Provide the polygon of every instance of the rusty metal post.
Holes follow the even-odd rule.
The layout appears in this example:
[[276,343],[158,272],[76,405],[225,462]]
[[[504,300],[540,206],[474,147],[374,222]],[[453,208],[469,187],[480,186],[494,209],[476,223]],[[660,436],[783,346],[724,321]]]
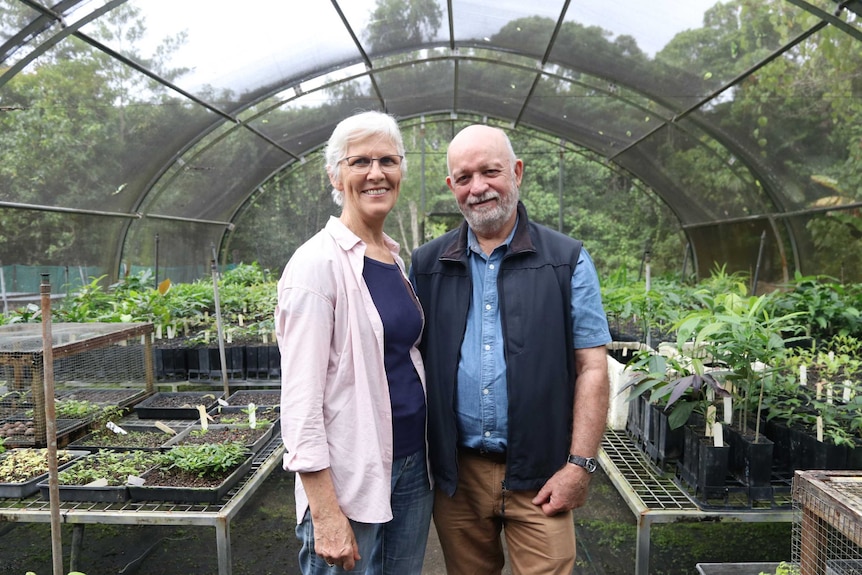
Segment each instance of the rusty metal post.
[[54,575],[63,575],[62,535],[61,530],[58,476],[57,443],[53,361],[53,344],[51,318],[51,290],[49,274],[42,274],[42,279],[40,287],[41,301],[43,352],[43,372],[44,406],[46,425],[47,458],[49,477],[49,490],[53,568]]
[[218,281],[219,274],[217,264],[215,247],[212,245],[213,257],[211,260],[211,269],[214,293],[214,299],[219,351],[224,393],[226,399],[230,394],[224,339],[224,331],[220,307],[220,301]]

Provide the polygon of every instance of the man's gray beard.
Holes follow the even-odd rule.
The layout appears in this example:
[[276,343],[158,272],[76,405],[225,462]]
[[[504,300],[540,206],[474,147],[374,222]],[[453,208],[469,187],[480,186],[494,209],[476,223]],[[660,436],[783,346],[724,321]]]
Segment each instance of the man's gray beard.
[[503,201],[491,211],[483,211],[480,213],[475,211],[471,211],[469,206],[461,207],[461,211],[470,228],[479,235],[493,235],[503,226],[507,223],[516,209],[520,191],[516,189],[505,196]]

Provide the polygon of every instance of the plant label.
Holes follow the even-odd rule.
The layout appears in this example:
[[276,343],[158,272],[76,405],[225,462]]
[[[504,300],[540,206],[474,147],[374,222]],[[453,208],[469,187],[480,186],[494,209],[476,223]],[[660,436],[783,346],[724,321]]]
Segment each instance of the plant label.
[[713,443],[714,447],[724,447],[723,434],[723,427],[721,423],[717,422],[712,424],[713,438]]
[[106,423],[107,430],[108,429],[114,433],[124,435],[128,432],[118,425],[110,421]]
[[155,421],[154,426],[156,427],[165,433],[169,435],[175,435],[176,431],[172,428],[168,426],[160,421]]
[[196,406],[199,413],[201,425],[202,430],[206,431],[208,428],[208,415],[206,412],[205,406],[201,405]]

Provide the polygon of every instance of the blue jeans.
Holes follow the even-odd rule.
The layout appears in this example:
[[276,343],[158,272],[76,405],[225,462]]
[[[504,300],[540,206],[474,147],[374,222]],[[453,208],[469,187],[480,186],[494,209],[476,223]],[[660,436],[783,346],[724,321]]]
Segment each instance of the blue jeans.
[[421,575],[433,505],[433,492],[430,488],[424,450],[409,456],[393,461],[391,485],[392,489],[391,502],[393,519],[387,523],[373,524],[350,521],[362,558],[350,572],[337,567],[329,567],[323,559],[314,552],[314,531],[309,510],[295,530],[301,544],[299,563],[302,575],[327,575],[348,573],[367,575]]

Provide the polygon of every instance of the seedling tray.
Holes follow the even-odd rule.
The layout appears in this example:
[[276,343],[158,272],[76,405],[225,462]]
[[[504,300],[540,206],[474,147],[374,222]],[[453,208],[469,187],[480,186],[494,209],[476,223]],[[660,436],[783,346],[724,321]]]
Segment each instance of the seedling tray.
[[[167,501],[179,503],[202,503],[215,504],[222,500],[228,493],[250,470],[255,456],[250,456],[225,478],[219,485],[212,487],[192,487],[147,485],[128,485],[129,498],[134,502],[149,501]],[[152,472],[148,472],[143,475],[145,481]]]
[[206,411],[216,405],[217,401],[225,396],[223,392],[206,391],[208,392],[159,392],[142,401],[133,407],[139,419],[162,419],[166,420],[179,419],[199,419],[200,414],[196,406],[203,405]]
[[[25,498],[39,491],[39,483],[48,481],[48,472],[33,477],[23,482],[16,482],[0,483],[0,498]],[[61,450],[66,452],[71,456],[70,460],[63,463],[58,466],[58,471],[66,468],[80,458],[90,453],[86,451],[68,450]],[[9,456],[16,451],[14,449],[0,455],[0,461]]]

